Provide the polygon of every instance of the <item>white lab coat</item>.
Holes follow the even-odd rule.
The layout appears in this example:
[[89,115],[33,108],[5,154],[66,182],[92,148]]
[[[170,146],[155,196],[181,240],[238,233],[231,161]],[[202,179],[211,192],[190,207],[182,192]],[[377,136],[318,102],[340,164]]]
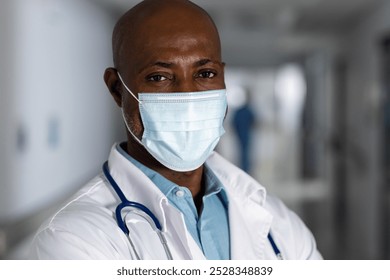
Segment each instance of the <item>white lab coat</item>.
[[[285,259],[321,259],[314,238],[302,221],[279,200],[266,194],[266,190],[252,178],[214,152],[206,162],[225,187],[229,202],[229,218],[231,259],[277,259],[267,237],[270,230],[277,245]],[[114,215],[115,209],[120,200],[104,176],[100,174],[91,181],[66,203],[47,221],[39,229],[33,241],[30,258],[37,259],[136,259],[128,238],[117,225]],[[128,199],[144,204],[151,210],[161,223],[163,231],[174,259],[205,259],[204,255],[186,228],[183,216],[176,208],[169,204],[167,199],[153,183],[136,167],[120,154],[114,144],[109,157],[109,171]],[[166,259],[165,252],[157,236],[144,220],[126,219],[133,214],[128,214],[125,218],[129,227],[135,227],[137,233],[131,237],[141,259]]]

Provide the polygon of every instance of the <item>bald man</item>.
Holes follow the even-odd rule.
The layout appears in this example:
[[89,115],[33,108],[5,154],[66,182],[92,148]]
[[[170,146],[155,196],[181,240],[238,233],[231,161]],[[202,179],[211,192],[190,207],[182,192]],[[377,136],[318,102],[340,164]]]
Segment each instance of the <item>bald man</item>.
[[110,93],[121,110],[127,134],[127,141],[113,146],[107,162],[103,165],[103,172],[85,186],[39,229],[32,246],[32,257],[40,259],[280,259],[320,259],[313,236],[299,218],[274,197],[267,196],[264,188],[248,175],[228,162],[213,151],[224,131],[223,123],[227,110],[224,69],[218,32],[212,20],[204,10],[189,1],[179,0],[145,0],[131,9],[120,18],[113,31],[113,49],[114,67],[105,70],[104,79]]

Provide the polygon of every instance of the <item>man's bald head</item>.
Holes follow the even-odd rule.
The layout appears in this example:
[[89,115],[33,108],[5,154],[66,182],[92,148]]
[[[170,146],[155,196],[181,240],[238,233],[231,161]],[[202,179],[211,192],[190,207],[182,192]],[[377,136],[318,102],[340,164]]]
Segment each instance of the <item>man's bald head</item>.
[[[210,40],[210,44],[215,44],[218,46],[209,46],[219,48],[220,53],[220,43],[217,29],[213,21],[206,11],[188,0],[144,0],[125,13],[119,20],[115,26],[113,33],[112,41],[114,65],[118,69],[122,68],[124,53],[135,55],[143,46],[136,45],[149,33],[154,33],[160,35],[165,32],[170,32],[173,36],[175,32],[181,33],[192,32],[196,29],[201,32],[209,33]],[[153,42],[148,42],[142,41],[142,44],[153,44]],[[132,62],[125,61],[126,64]]]

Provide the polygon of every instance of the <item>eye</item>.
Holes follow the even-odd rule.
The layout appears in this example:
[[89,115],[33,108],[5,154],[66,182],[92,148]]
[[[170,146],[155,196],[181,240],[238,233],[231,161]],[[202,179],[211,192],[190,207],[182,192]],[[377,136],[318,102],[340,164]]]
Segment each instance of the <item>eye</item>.
[[156,74],[157,75],[151,75],[147,77],[148,82],[149,81],[156,82],[164,81],[168,79],[165,76]]
[[206,78],[210,79],[216,76],[216,73],[210,70],[208,70],[200,72],[198,76],[201,78]]

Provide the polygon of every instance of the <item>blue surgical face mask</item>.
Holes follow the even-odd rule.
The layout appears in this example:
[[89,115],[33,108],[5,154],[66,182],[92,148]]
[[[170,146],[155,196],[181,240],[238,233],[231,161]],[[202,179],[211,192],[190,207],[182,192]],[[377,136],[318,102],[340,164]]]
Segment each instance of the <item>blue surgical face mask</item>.
[[177,171],[187,171],[194,170],[202,165],[210,155],[216,146],[221,136],[224,134],[223,123],[227,107],[226,89],[194,92],[166,93],[139,93],[137,98],[126,85],[118,73],[120,79],[126,89],[139,103],[139,108],[144,129],[141,141],[131,131],[122,108],[122,114],[128,130],[135,139],[156,159],[162,164],[170,169]]

